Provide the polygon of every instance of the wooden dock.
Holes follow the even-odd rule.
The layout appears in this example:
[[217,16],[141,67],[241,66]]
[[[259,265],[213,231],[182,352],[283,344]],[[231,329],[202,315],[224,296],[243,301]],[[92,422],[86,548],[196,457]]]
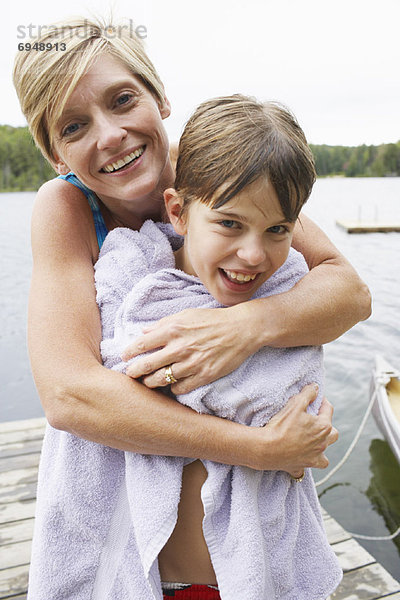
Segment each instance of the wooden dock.
[[344,229],[349,233],[374,233],[378,232],[382,233],[395,232],[400,232],[400,223],[386,223],[372,222],[350,221],[337,220],[336,223],[338,226]]
[[[45,427],[45,419],[33,419],[25,421],[19,421],[0,424],[0,599],[19,600],[26,599],[29,563],[35,511],[37,475],[40,451]],[[324,512],[324,519],[329,540],[338,557],[344,572],[343,582],[332,596],[332,600],[377,600],[383,598],[387,600],[400,600],[400,584],[328,514]]]

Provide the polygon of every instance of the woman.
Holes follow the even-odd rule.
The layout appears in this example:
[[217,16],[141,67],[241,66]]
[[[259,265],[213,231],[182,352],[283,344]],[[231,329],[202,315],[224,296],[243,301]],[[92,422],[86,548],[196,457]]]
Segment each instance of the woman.
[[[323,450],[338,437],[331,425],[332,408],[325,402],[317,418],[306,413],[306,408],[316,395],[308,387],[264,429],[256,430],[207,415],[198,415],[151,388],[166,385],[165,369],[172,363],[176,382],[171,389],[181,394],[230,372],[263,345],[282,346],[321,344],[334,339],[370,313],[370,296],[353,269],[315,224],[303,215],[301,227],[296,227],[293,244],[305,257],[312,272],[288,293],[220,310],[188,311],[163,320],[128,349],[124,358],[156,348],[160,350],[137,361],[129,373],[133,379],[103,368],[99,352],[101,329],[95,298],[93,269],[99,250],[91,209],[83,191],[67,181],[56,179],[45,184],[39,191],[32,218],[33,271],[29,310],[29,345],[33,374],[49,422],[53,427],[117,449],[145,453],[197,457],[261,469],[279,469],[301,474],[305,466],[324,468],[328,463]],[[118,37],[107,36],[102,26],[84,19],[49,28],[37,42],[47,44],[48,51],[18,52],[14,80],[23,110],[38,147],[59,173],[73,172],[97,197],[100,217],[108,230],[120,225],[137,229],[146,218],[160,218],[162,191],[173,183],[174,175],[168,155],[168,143],[162,122],[171,111],[158,76],[139,43],[122,27]],[[108,58],[116,59],[120,67],[117,73]]]

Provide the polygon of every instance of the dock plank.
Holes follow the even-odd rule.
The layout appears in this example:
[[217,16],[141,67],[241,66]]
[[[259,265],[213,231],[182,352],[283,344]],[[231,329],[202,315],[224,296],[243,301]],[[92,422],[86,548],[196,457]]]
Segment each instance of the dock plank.
[[34,453],[40,453],[42,444],[42,438],[33,439],[24,441],[9,443],[0,446],[0,460],[15,456],[26,455]]
[[27,541],[32,540],[33,533],[34,527],[34,517],[3,524],[0,525],[0,546],[7,545],[16,542]]
[[399,593],[399,584],[379,563],[375,563],[356,570],[345,573],[342,582],[335,592],[331,596],[332,600],[376,600],[383,598],[392,593]]
[[[45,429],[45,419],[27,420],[0,424],[0,599],[17,600],[26,600],[30,555],[33,531],[39,456],[41,444]],[[342,583],[332,595],[332,600],[400,600],[400,584],[334,519],[323,510],[323,519],[329,542],[339,559],[344,575]]]
[[338,559],[341,567],[345,573],[352,570],[357,569],[375,562],[375,560],[371,554],[361,546],[352,538],[342,542],[336,543],[333,548]]
[[8,598],[11,596],[19,594],[21,595],[26,594],[28,586],[28,565],[18,566],[0,571],[0,598]]
[[31,540],[4,545],[3,551],[0,557],[0,570],[7,569],[11,567],[20,566],[24,566],[29,565],[31,552],[32,542]]
[[336,224],[347,231],[347,233],[381,233],[400,232],[400,223],[390,223],[368,222],[351,221],[337,220]]
[[7,503],[17,501],[24,501],[36,498],[37,482],[19,484],[15,486],[6,486],[3,488],[0,487],[0,503]]
[[16,502],[10,503],[0,504],[0,523],[6,523],[34,517],[35,514],[36,500],[32,500],[25,502]]

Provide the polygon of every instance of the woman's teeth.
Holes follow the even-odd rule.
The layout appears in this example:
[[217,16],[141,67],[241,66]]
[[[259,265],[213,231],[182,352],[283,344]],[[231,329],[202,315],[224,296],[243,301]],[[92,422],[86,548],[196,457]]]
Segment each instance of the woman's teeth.
[[249,274],[245,274],[234,271],[224,269],[225,274],[229,277],[228,278],[236,283],[246,283],[255,279],[257,275],[257,273],[251,275]]
[[136,150],[123,158],[117,161],[106,166],[102,170],[105,172],[110,173],[121,168],[125,166],[142,155],[144,151],[144,146]]

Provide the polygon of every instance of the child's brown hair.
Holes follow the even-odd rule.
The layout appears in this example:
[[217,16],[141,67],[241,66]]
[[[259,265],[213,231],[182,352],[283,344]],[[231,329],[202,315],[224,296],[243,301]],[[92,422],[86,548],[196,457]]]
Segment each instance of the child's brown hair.
[[180,140],[176,173],[175,188],[186,204],[195,198],[211,204],[214,209],[222,206],[247,186],[260,177],[266,177],[275,189],[285,218],[292,223],[296,220],[303,205],[310,195],[316,176],[313,156],[298,122],[287,108],[275,102],[262,103],[253,98],[238,94],[209,100],[201,104],[188,121]]

